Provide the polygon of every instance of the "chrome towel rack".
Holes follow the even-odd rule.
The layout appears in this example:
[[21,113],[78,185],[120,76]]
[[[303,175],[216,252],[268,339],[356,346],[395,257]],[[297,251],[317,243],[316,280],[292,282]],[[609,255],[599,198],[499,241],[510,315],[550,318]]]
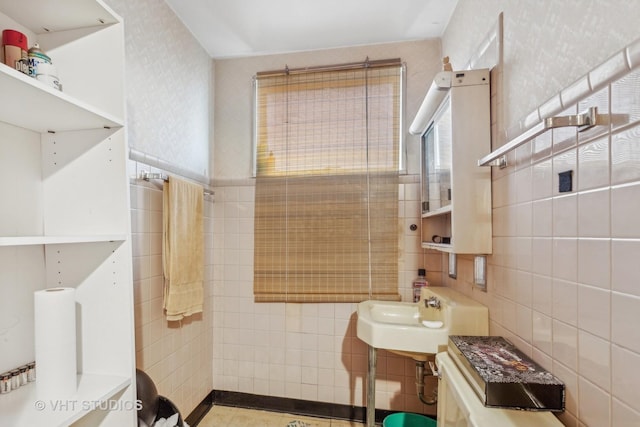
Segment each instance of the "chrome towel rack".
[[148,171],[144,170],[141,170],[139,178],[146,181],[155,180],[161,180],[167,182],[169,181],[169,177],[167,174],[159,173],[152,173]]
[[[141,170],[138,178],[146,181],[155,180],[161,180],[167,182],[169,181],[169,175],[162,173],[153,173],[145,170]],[[204,188],[203,192],[205,196],[214,196],[215,192],[211,190]]]
[[597,117],[597,107],[591,107],[585,112],[575,115],[550,117],[545,119],[538,124],[479,160],[478,161],[478,166],[498,166],[501,168],[507,167],[506,154],[550,129],[561,127],[577,127],[579,132],[589,129],[598,124]]

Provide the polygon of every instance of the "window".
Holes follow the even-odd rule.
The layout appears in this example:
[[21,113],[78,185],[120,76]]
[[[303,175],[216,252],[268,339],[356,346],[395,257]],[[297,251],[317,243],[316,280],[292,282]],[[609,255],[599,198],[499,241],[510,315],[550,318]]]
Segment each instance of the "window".
[[258,73],[255,80],[256,192],[254,238],[254,292],[256,301],[319,302],[355,302],[367,299],[399,299],[397,289],[398,233],[398,175],[402,158],[401,135],[401,100],[403,67],[399,60],[368,62],[321,69]]

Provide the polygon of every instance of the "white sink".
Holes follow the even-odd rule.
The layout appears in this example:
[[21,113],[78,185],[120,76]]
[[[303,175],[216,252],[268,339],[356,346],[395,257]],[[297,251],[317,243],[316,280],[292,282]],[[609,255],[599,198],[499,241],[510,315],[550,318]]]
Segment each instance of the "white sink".
[[[382,349],[424,361],[428,354],[434,354],[446,349],[449,335],[488,335],[488,308],[459,292],[447,287],[427,287],[422,289],[421,302],[415,303],[368,300],[358,304],[357,336],[372,347]],[[426,306],[425,300],[431,299],[439,302],[440,308]]]

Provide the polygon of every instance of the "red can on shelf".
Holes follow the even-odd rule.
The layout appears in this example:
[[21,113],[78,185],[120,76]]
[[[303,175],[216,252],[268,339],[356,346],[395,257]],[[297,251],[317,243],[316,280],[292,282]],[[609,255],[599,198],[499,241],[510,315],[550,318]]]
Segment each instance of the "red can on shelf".
[[28,74],[29,70],[28,65],[28,47],[27,36],[17,30],[5,29],[2,33],[2,41],[4,56],[4,63],[9,66],[22,72]]

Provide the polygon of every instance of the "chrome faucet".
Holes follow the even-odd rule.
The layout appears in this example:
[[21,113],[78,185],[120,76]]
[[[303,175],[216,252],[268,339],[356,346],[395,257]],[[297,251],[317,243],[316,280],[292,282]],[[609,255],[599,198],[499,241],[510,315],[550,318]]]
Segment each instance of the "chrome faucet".
[[437,309],[441,309],[441,305],[440,301],[437,297],[433,296],[429,297],[429,298],[424,300],[425,302],[425,307],[427,308],[432,307]]

